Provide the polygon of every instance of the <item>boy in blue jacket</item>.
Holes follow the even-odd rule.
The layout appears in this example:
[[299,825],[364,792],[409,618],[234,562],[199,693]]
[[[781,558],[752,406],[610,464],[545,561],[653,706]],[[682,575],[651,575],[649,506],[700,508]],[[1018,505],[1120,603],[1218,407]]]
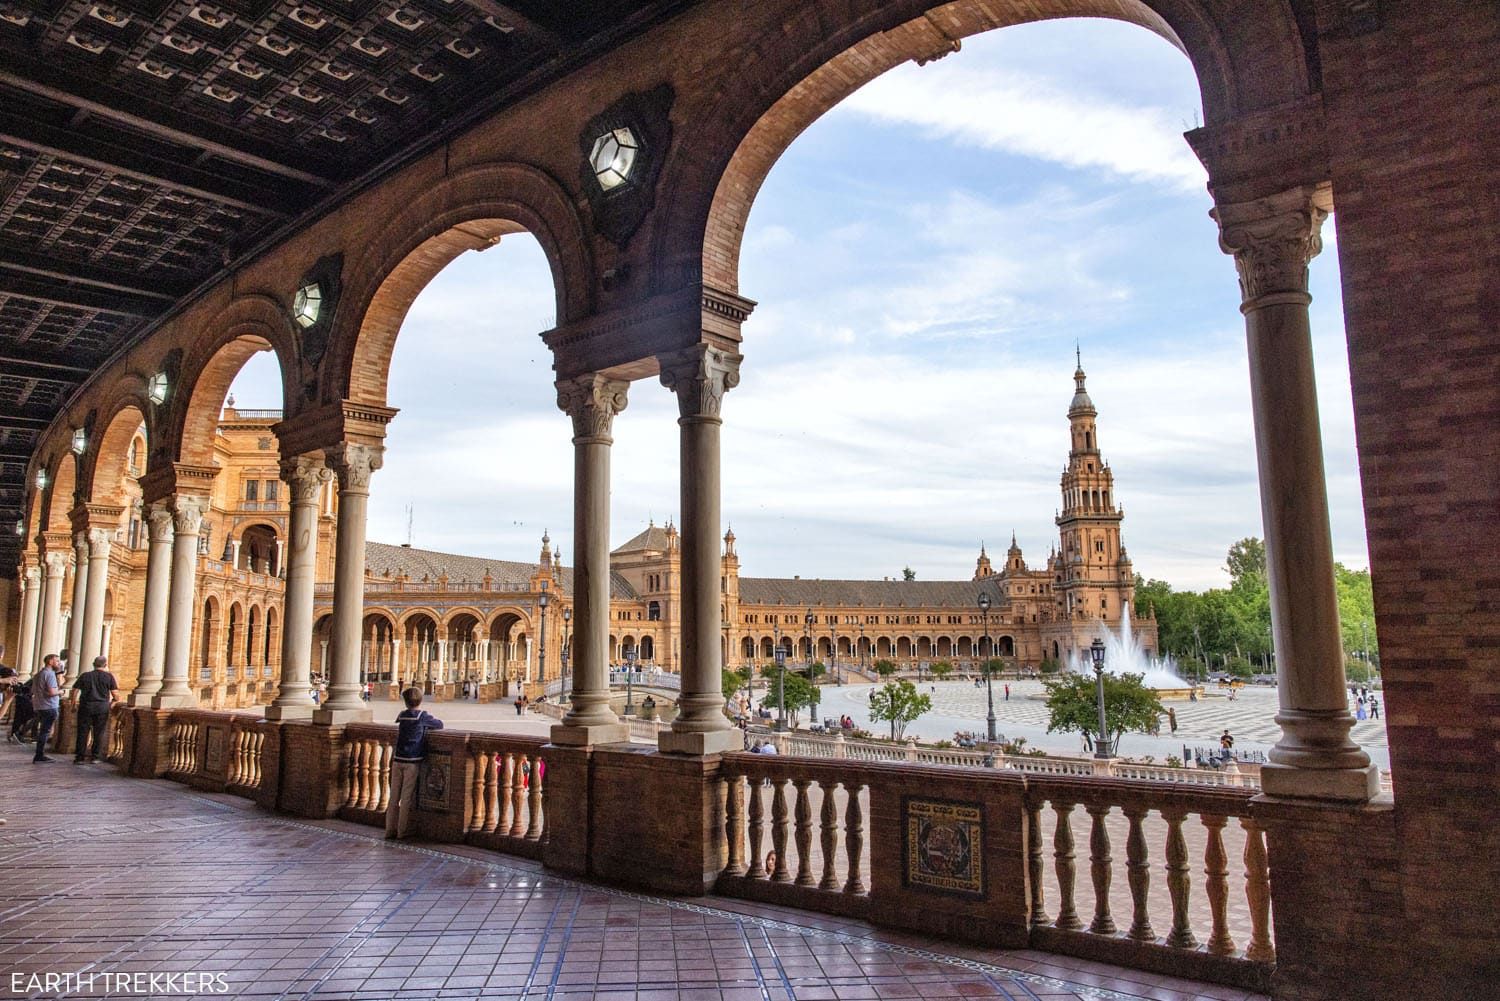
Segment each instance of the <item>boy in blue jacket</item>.
[[420,708],[423,697],[421,690],[411,686],[402,693],[406,708],[395,717],[398,729],[391,769],[391,782],[386,819],[385,837],[391,839],[408,837],[411,807],[416,795],[420,764],[426,753],[426,735],[429,730],[442,730],[443,722]]

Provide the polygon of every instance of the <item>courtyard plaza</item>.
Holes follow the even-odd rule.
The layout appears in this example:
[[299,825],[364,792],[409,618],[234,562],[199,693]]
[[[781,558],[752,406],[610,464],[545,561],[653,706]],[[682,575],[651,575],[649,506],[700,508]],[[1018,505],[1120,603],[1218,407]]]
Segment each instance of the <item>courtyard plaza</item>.
[[31,766],[26,749],[8,745],[0,755],[0,857],[11,876],[0,924],[6,996],[32,998],[192,995],[215,997],[330,999],[493,998],[571,1001],[870,1001],[887,998],[996,998],[1020,1001],[1152,998],[1161,1001],[1259,1001],[1259,995],[1026,950],[999,951],[880,930],[858,922],[741,901],[674,898],[624,891],[547,872],[534,862],[460,846],[384,841],[370,828],[338,820],[302,821],[271,814],[237,797],[195,792],[173,782],[123,779],[111,766]]

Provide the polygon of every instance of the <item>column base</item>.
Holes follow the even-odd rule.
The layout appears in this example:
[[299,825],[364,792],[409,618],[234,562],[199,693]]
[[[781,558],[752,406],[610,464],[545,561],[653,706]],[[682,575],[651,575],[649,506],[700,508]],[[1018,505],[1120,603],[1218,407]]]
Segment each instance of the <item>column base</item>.
[[136,691],[132,693],[127,700],[127,704],[133,707],[137,707],[148,708],[152,706],[154,699],[158,693],[156,692],[149,692],[145,693]]
[[315,710],[311,704],[286,705],[277,705],[273,703],[265,707],[264,718],[268,720],[302,720],[311,719]]
[[551,726],[550,737],[551,744],[577,747],[630,742],[629,725],[618,723],[610,724],[574,725],[558,724]]
[[197,696],[192,692],[181,694],[166,694],[158,693],[150,698],[150,707],[156,709],[187,708],[197,708],[199,704]]
[[744,733],[735,727],[717,730],[680,732],[669,730],[658,733],[658,750],[663,753],[695,755],[699,756],[744,750]]
[[1379,770],[1375,764],[1355,769],[1310,769],[1267,763],[1261,767],[1260,780],[1262,794],[1266,796],[1291,799],[1328,800],[1347,802],[1366,802],[1377,797],[1381,793]]
[[371,722],[373,718],[373,711],[368,708],[319,708],[312,711],[311,717],[314,724],[329,726],[340,726],[351,723]]

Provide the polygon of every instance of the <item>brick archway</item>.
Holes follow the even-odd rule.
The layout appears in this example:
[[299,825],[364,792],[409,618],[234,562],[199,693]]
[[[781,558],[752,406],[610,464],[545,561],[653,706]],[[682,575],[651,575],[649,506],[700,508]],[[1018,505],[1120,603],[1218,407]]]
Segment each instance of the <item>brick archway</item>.
[[345,399],[384,407],[391,356],[408,309],[433,277],[464,251],[483,249],[505,235],[529,231],[542,246],[552,272],[559,324],[588,315],[593,307],[592,241],[565,189],[542,170],[524,164],[504,163],[476,166],[447,177],[382,224],[390,238],[373,245],[368,254],[345,264],[345,285],[321,379],[321,399],[326,403]]
[[95,425],[94,438],[83,460],[79,476],[80,495],[93,503],[120,505],[126,503],[125,481],[145,472],[146,454],[139,457],[140,467],[132,472],[130,466],[130,446],[142,425],[146,427],[147,455],[151,447],[153,438],[150,423],[151,409],[144,395],[144,379],[135,387],[136,378],[132,377],[122,393],[115,396],[100,414],[101,420]]
[[957,0],[947,3],[917,2],[883,6],[861,15],[859,5],[804,4],[795,16],[765,32],[763,45],[744,59],[730,86],[714,95],[711,106],[696,109],[698,142],[684,144],[667,167],[660,222],[653,236],[651,259],[655,286],[670,289],[700,278],[706,286],[738,293],[739,250],[749,212],[764,179],[785,150],[813,122],[867,82],[908,60],[923,62],[954,52],[962,38],[1003,27],[1061,17],[1093,17],[1127,21],[1156,33],[1184,52],[1194,66],[1208,124],[1225,121],[1249,111],[1278,107],[1303,99],[1310,93],[1310,69],[1298,27],[1289,10],[1281,17],[1237,18],[1230,14],[1217,21],[1201,0],[1050,0],[991,2]]

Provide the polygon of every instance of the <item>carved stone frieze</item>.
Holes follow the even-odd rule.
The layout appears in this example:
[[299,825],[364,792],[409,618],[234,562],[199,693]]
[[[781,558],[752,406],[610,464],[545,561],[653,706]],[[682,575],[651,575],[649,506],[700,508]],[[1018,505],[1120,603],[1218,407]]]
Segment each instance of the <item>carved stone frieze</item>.
[[51,552],[44,556],[47,577],[62,577],[67,570],[69,559],[68,554],[61,552]]
[[596,374],[590,374],[571,379],[560,380],[556,383],[558,407],[572,418],[575,443],[592,441],[607,444],[612,443],[611,432],[613,418],[626,408],[629,383]]
[[1317,199],[1316,188],[1303,187],[1250,202],[1219,205],[1210,213],[1220,225],[1220,247],[1233,256],[1239,273],[1243,304],[1248,307],[1269,296],[1288,295],[1305,296],[1308,288],[1308,263],[1322,250],[1321,227],[1329,212]]
[[90,558],[92,559],[108,557],[115,532],[105,528],[92,528],[88,534],[89,538]]
[[661,382],[677,395],[680,415],[684,418],[719,419],[724,393],[738,385],[742,355],[707,344],[701,343],[684,350],[659,356]]

